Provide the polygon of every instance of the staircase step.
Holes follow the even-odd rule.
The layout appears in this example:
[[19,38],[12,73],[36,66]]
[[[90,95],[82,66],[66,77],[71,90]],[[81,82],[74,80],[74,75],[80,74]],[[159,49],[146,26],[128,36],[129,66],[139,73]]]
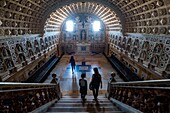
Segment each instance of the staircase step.
[[[80,99],[71,100],[67,99],[62,99],[56,103],[82,103],[82,100]],[[98,103],[110,103],[110,101],[108,100],[104,100],[100,99],[102,100],[98,99]],[[90,103],[96,102],[96,101],[92,99],[93,100],[88,100],[88,98],[85,102],[89,103],[92,102]]]
[[[61,98],[80,98],[80,96],[64,96]],[[92,98],[93,99],[95,97],[91,96],[86,96],[86,98]],[[107,97],[103,96],[98,96],[98,98],[104,98],[105,99]]]
[[[70,107],[68,106],[73,107],[76,106],[74,107],[81,106],[86,107],[90,104],[94,106],[98,106],[97,105],[96,103],[85,103],[81,102],[83,103],[55,103],[54,106],[59,106],[57,107],[61,106]],[[109,103],[101,103],[99,104],[102,108],[102,106],[110,106],[112,104]],[[113,106],[114,105],[112,105],[112,106]]]
[[72,112],[77,113],[106,113],[104,112],[109,113],[125,113],[121,111],[117,108],[117,107],[106,98],[103,96],[99,96],[97,101],[93,100],[94,97],[92,96],[86,96],[86,98],[87,100],[83,102],[80,97],[81,96],[63,96],[63,98],[62,98],[51,106],[52,107],[49,107],[47,112],[45,113],[74,113]]
[[[107,112],[103,111],[99,112],[100,111],[96,112],[97,113],[124,113],[126,112],[118,111],[105,111]],[[91,112],[45,112],[48,113],[93,113]]]
[[108,106],[102,107],[89,106],[87,107],[68,107],[62,106],[64,107],[51,107],[47,110],[49,111],[56,112],[76,112],[87,111],[85,112],[92,111],[98,111],[96,112],[100,111],[98,112],[105,111],[119,111],[115,106],[115,110],[113,107],[106,107]]
[[[74,100],[75,99],[81,99],[81,97],[74,98],[68,97],[63,97],[62,99]],[[98,99],[109,100],[105,97],[98,97]],[[86,97],[86,99],[93,100],[95,98],[93,97]]]

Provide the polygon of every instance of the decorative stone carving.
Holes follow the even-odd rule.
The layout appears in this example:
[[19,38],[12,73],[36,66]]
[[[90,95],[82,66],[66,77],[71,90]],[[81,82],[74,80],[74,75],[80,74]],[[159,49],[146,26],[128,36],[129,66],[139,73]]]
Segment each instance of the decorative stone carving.
[[158,28],[156,27],[152,29],[152,32],[156,34],[157,32],[158,34]]
[[158,20],[156,19],[157,20],[153,20],[152,23],[154,25],[158,25]]
[[0,2],[0,6],[3,7],[5,7],[7,4],[5,0],[1,0]]
[[169,60],[169,55],[165,53],[163,53],[162,55],[161,53],[160,59],[161,61],[166,62]]
[[164,5],[163,1],[162,0],[158,0],[156,3],[157,6],[159,7]]
[[2,26],[2,21],[0,19],[0,26]]
[[154,65],[155,66],[157,66],[159,62],[159,56],[153,56],[150,61],[150,63]]
[[163,28],[160,28],[160,34],[166,34],[167,33],[167,29],[165,27],[161,27]]
[[10,35],[11,33],[12,32],[8,29],[5,30],[5,35]]
[[160,24],[164,25],[167,24],[167,18],[164,18],[160,19]]

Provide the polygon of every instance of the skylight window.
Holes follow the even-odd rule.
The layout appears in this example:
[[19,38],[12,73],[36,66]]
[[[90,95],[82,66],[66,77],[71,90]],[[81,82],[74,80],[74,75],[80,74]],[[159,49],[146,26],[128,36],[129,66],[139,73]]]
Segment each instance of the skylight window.
[[66,31],[72,32],[74,28],[74,25],[73,21],[69,20],[66,22]]
[[101,21],[94,21],[93,26],[93,30],[95,31],[99,31],[101,29],[100,22]]

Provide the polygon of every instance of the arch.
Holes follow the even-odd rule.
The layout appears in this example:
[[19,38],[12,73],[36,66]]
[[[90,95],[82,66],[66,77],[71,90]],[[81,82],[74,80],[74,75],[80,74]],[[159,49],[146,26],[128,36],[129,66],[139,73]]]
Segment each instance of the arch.
[[[117,17],[120,21],[121,26],[122,24],[122,31],[124,34],[125,23],[125,19],[123,14],[119,8],[115,5],[108,2],[104,0],[100,1],[90,0],[72,0],[68,1],[63,1],[59,3],[55,2],[57,3],[54,3],[52,7],[46,11],[43,19],[41,24],[44,25],[46,24],[46,20],[47,20],[49,16],[50,18],[50,14],[53,14],[51,13],[58,9],[59,12],[61,9],[61,8],[69,6],[71,4],[76,4],[78,2],[83,2],[83,3],[87,2],[92,3],[96,3],[97,5],[99,4],[107,8],[108,8],[117,15],[116,19]],[[63,14],[61,17],[62,19]]]
[[23,48],[20,44],[16,44],[15,50],[17,54],[21,52],[24,52]]
[[8,58],[9,59],[5,59],[4,62],[5,64],[7,69],[14,67],[14,64],[12,60]]
[[135,39],[133,46],[137,47],[138,49],[139,45],[139,39]]
[[140,54],[140,59],[141,59],[145,60],[146,58],[146,51],[142,51]]
[[30,41],[27,41],[26,44],[26,48],[28,51],[29,47],[31,50],[32,46],[32,45]]
[[37,40],[35,40],[34,43],[34,47],[39,47],[39,44]]
[[0,72],[5,72],[5,68],[3,56],[0,54]]
[[44,50],[45,48],[44,40],[41,38],[40,41],[41,50]]
[[159,57],[160,56],[156,55],[151,58],[150,63],[156,66],[158,65],[159,61]]
[[0,54],[1,52],[2,57],[7,57],[11,56],[10,51],[10,50],[5,47],[1,47],[0,50]]
[[139,54],[138,48],[134,47],[132,50],[132,54],[136,56],[140,55]]
[[125,37],[123,37],[122,44],[122,48],[125,49],[126,49],[126,44],[127,38]]
[[32,49],[29,49],[28,52],[28,56],[30,57],[34,56],[34,53]]
[[153,50],[153,53],[161,53],[163,50],[163,44],[156,43],[156,44]]
[[127,42],[127,45],[131,45],[132,43],[132,39],[130,37]]
[[18,55],[19,64],[20,63],[27,61],[26,60],[26,58],[24,54],[22,53]]
[[143,44],[142,49],[144,49],[148,50],[149,48],[149,42],[147,41],[146,40]]

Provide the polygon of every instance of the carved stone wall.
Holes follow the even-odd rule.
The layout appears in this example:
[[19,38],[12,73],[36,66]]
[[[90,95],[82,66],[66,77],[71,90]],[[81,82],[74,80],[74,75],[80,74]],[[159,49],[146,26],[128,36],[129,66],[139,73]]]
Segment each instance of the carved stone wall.
[[[59,36],[55,33],[53,34],[45,35],[42,37],[41,37],[38,35],[32,35],[20,37],[16,37],[10,38],[0,39],[0,60],[1,64],[0,65],[0,75],[1,81],[5,81],[12,77],[17,72],[18,74],[20,70],[27,69],[29,70],[20,73],[22,74],[22,78],[24,79],[17,79],[17,81],[23,80],[27,79],[29,75],[29,71],[32,71],[30,74],[37,69],[44,63],[45,63],[48,58],[49,58],[51,54],[55,53],[57,55],[58,52],[55,52],[59,49],[57,49],[58,41]],[[19,78],[19,73],[18,75],[18,76],[13,78]],[[29,66],[33,64],[35,65],[33,66]],[[26,74],[26,75],[23,74],[27,73]]]
[[134,70],[138,75],[142,77],[143,75],[141,74],[147,74],[144,76],[148,76],[145,78],[149,79],[168,78],[170,78],[169,72],[170,72],[167,68],[169,66],[170,62],[170,41],[169,37],[154,36],[144,35],[146,36],[134,35],[130,35],[126,36],[110,34],[109,38],[110,50],[109,48],[110,53],[108,54],[114,54],[130,68]]

